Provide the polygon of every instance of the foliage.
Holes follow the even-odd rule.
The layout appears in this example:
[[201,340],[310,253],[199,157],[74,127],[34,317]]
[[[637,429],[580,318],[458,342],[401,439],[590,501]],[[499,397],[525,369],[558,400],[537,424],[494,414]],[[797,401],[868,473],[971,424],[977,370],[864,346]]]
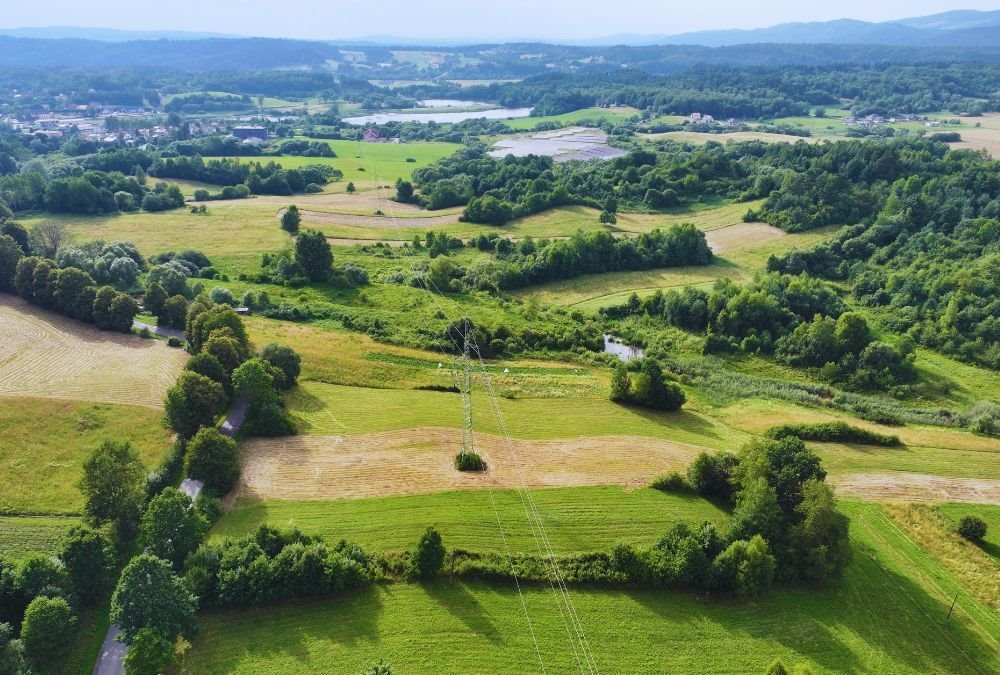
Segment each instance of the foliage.
[[[672,411],[679,410],[687,398],[678,384],[665,379],[660,365],[652,358],[643,358],[637,362],[638,372],[632,377],[620,365],[612,381],[611,400],[624,403],[630,403],[654,409]],[[629,381],[627,388],[621,371]]]
[[120,627],[121,641],[131,645],[143,627],[153,629],[170,641],[179,634],[190,635],[197,629],[195,614],[197,607],[197,599],[182,580],[174,574],[168,562],[145,553],[135,557],[125,566],[111,599],[111,621]]
[[484,471],[486,468],[486,463],[478,453],[470,451],[466,452],[458,452],[455,458],[455,468],[459,471]]
[[68,531],[65,537],[59,557],[65,567],[75,593],[82,604],[94,604],[103,598],[106,591],[110,589],[113,580],[114,562],[112,542],[101,532],[79,524]]
[[301,217],[298,207],[293,204],[286,208],[281,217],[281,228],[291,234],[298,234]]
[[172,487],[167,487],[150,501],[140,520],[139,533],[139,541],[146,552],[172,563],[175,569],[179,569],[187,555],[196,549],[206,534],[209,524],[194,508],[190,497]]
[[213,428],[205,427],[199,430],[188,443],[185,458],[186,473],[192,478],[203,481],[206,489],[210,492],[221,495],[228,493],[239,479],[240,471],[239,455],[235,441]]
[[695,491],[693,487],[686,476],[676,471],[671,472],[658,476],[650,483],[650,487],[667,492],[687,493],[691,493]]
[[0,234],[0,291],[9,292],[14,290],[14,281],[17,264],[24,256],[24,252],[21,246],[11,237],[5,234]]
[[285,389],[289,389],[295,385],[301,370],[301,356],[290,347],[273,343],[269,343],[260,350],[260,357],[279,370],[285,375],[281,383]]
[[73,642],[69,638],[74,632],[77,620],[65,598],[52,598],[41,596],[32,600],[25,611],[21,632],[21,639],[27,660],[40,671],[49,672],[69,650]]
[[83,463],[83,474],[79,486],[85,500],[84,513],[97,522],[111,522],[116,524],[120,530],[128,531],[137,521],[144,496],[145,471],[137,453],[130,443],[110,441],[102,442]]
[[322,232],[310,230],[297,235],[295,246],[295,261],[304,271],[307,277],[313,281],[326,281],[332,269],[333,258],[329,244]]
[[167,391],[165,402],[165,412],[168,425],[184,439],[191,438],[201,427],[213,425],[217,417],[227,410],[228,398],[223,385],[193,371],[184,371],[178,378],[176,384]]
[[263,526],[243,539],[228,539],[217,544],[205,544],[187,559],[185,575],[187,582],[197,593],[203,603],[223,606],[256,604],[278,599],[322,595],[362,586],[370,582],[369,560],[361,549],[342,542],[332,549],[297,530],[282,531]]
[[158,675],[177,663],[173,643],[156,630],[151,628],[142,628],[136,634],[125,656],[124,661],[125,672],[129,675]]
[[838,421],[833,422],[806,424],[791,424],[772,427],[765,433],[771,439],[781,439],[787,437],[796,437],[804,440],[824,442],[835,442],[877,445],[888,447],[893,447],[901,445],[900,437],[893,435],[882,434],[848,424],[845,422]]
[[440,534],[433,526],[429,526],[421,536],[411,558],[409,572],[414,578],[429,578],[437,575],[443,567],[445,556],[445,550]]
[[957,527],[957,532],[966,539],[975,543],[981,543],[987,532],[987,525],[985,521],[977,516],[971,515],[966,515],[961,518]]

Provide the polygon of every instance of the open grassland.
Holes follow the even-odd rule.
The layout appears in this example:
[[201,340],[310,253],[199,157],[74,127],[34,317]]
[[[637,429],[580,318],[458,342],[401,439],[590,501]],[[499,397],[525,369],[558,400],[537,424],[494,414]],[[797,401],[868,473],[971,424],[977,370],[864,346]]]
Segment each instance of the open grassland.
[[[299,527],[302,531],[320,535],[332,545],[342,538],[368,549],[388,552],[411,549],[427,525],[433,523],[449,546],[477,552],[504,552],[504,542],[497,524],[498,517],[511,552],[528,554],[537,552],[519,491],[512,490],[439,492],[434,494],[350,500],[298,501],[239,499],[212,531],[213,537],[242,536],[264,522],[279,527]],[[666,493],[648,488],[626,491],[619,487],[581,487],[532,490],[530,495],[538,508],[555,553],[566,555],[608,550],[618,542],[649,546],[677,521],[695,524],[708,520],[723,528],[728,516],[717,507],[698,497]]]
[[[933,557],[937,564],[951,573],[969,595],[995,611],[1000,609],[1000,564],[977,546],[958,535],[953,529],[947,518],[928,506],[916,505],[888,504],[884,508],[897,526]],[[1000,614],[994,614],[995,625],[1000,626]]]
[[606,108],[593,107],[581,109],[560,115],[531,117],[503,120],[505,124],[518,131],[533,130],[539,123],[554,122],[565,125],[575,124],[583,120],[591,120],[595,121],[606,120],[623,120],[629,117],[640,114],[639,110],[626,106]]
[[[733,447],[749,437],[702,414],[687,411],[661,412],[614,404],[603,397],[590,399],[560,398],[538,399],[498,399],[497,404],[512,438],[528,440],[551,440],[592,436],[635,436],[662,439],[685,444],[717,448]],[[288,396],[288,409],[300,423],[300,432],[309,435],[340,436],[431,427],[460,429],[462,424],[461,395],[428,391],[359,388],[304,382]],[[473,417],[475,428],[482,434],[501,435],[489,401],[476,386],[473,398]]]
[[31,555],[54,555],[59,551],[63,537],[70,528],[79,522],[72,518],[36,517],[12,517],[0,516],[0,560],[15,562]]
[[719,278],[727,278],[739,282],[749,281],[756,272],[763,269],[769,256],[812,245],[826,238],[833,230],[829,228],[803,233],[788,234],[764,224],[741,222],[707,230],[706,237],[716,255],[713,264],[706,266],[648,270],[589,275],[542,284],[515,292],[522,297],[535,297],[547,304],[571,306],[582,311],[595,311],[599,308],[622,303],[634,292],[642,298],[654,293],[687,286],[707,287]]
[[[368,143],[346,140],[307,139],[303,137],[297,140],[319,140],[330,145],[337,156],[332,158],[292,156],[266,157],[242,157],[241,161],[259,161],[263,163],[274,161],[286,169],[292,169],[307,165],[328,165],[343,172],[343,180],[327,188],[342,188],[348,182],[355,182],[358,186],[379,183],[393,185],[397,179],[409,179],[414,169],[425,166],[437,160],[450,155],[462,147],[458,144],[438,142],[394,143]],[[415,162],[406,162],[412,158]]]
[[[990,673],[1000,668],[999,627],[996,616],[978,599],[962,597],[949,623],[943,622],[958,582],[937,560],[906,537],[877,505],[848,504],[855,554],[842,584],[828,589],[783,588],[753,602],[734,602],[663,590],[611,590],[572,588],[571,595],[599,669],[606,672],[762,672],[776,656],[789,665],[807,665],[813,672]],[[186,659],[182,672],[357,672],[382,659],[399,672],[478,672],[486,662],[493,672],[528,672],[540,667],[518,593],[513,587],[441,579],[427,584],[391,584],[323,600],[282,604],[265,608],[203,613],[202,629]],[[578,669],[550,589],[526,586],[523,596],[546,671],[567,673]]]
[[952,528],[956,527],[963,516],[973,515],[979,517],[987,523],[988,531],[983,541],[979,546],[1000,565],[1000,504],[986,505],[974,505],[950,503],[937,505],[934,509],[947,518]]
[[[259,347],[274,341],[293,347],[302,357],[302,379],[323,383],[368,387],[409,389],[432,386],[444,387],[456,385],[456,375],[452,359],[445,359],[442,354],[375,342],[367,335],[338,328],[327,322],[304,324],[277,321],[252,317],[246,320],[252,342]],[[499,360],[486,365],[498,393],[504,396],[557,397],[580,396],[603,397],[607,386],[609,374],[602,368],[594,368],[555,362],[524,360],[513,361]]]
[[148,469],[154,467],[170,447],[170,434],[161,424],[162,412],[151,407],[48,399],[0,397],[0,463],[2,479],[0,494],[0,514],[72,514],[80,511],[83,501],[76,484],[82,474],[82,464],[91,451],[106,439],[131,441]]
[[91,326],[33,307],[15,296],[0,294],[0,396],[32,396],[160,406],[167,388],[173,384],[187,357],[182,350],[170,348],[160,341],[142,339],[136,336],[98,330]]
[[648,485],[655,476],[671,470],[683,470],[704,447],[664,440],[629,436],[593,436],[553,440],[509,440],[481,433],[476,434],[476,449],[488,467],[483,472],[461,472],[454,469],[454,457],[463,444],[461,430],[424,427],[391,432],[341,436],[304,436],[275,439],[255,439],[243,444],[243,469],[237,493],[241,497],[294,500],[341,499],[496,488],[607,485],[618,485],[634,488]]

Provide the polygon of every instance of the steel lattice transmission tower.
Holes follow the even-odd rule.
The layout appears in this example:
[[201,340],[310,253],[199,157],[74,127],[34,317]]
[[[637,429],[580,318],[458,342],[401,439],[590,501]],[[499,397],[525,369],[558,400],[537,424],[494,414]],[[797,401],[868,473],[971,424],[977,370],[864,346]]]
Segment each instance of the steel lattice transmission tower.
[[461,455],[475,454],[473,430],[471,390],[471,379],[470,346],[468,330],[463,337],[463,350],[462,363],[463,367],[461,388],[463,397],[463,435]]

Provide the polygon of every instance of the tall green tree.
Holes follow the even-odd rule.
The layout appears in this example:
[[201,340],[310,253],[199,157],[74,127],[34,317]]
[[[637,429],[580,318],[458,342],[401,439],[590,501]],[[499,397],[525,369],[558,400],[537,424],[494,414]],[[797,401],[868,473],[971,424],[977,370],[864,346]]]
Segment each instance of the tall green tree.
[[106,440],[83,462],[83,475],[78,486],[84,496],[84,513],[95,522],[114,522],[126,532],[136,523],[145,493],[145,470],[135,449],[127,442]]
[[284,211],[281,217],[281,228],[292,234],[298,234],[301,221],[301,215],[297,206],[292,204]]
[[14,280],[18,263],[24,256],[23,250],[13,238],[5,234],[0,234],[0,291],[10,292],[15,290]]
[[66,535],[59,557],[64,564],[75,591],[81,602],[85,604],[92,604],[100,600],[113,583],[114,560],[112,545],[108,537],[99,531],[85,526],[74,526]]
[[168,487],[153,498],[142,515],[139,528],[139,541],[147,552],[171,562],[176,569],[180,568],[185,558],[199,546],[209,527],[207,520],[195,509],[190,497],[173,487]]
[[309,230],[298,235],[295,247],[295,259],[303,269],[310,280],[315,282],[324,281],[328,278],[332,268],[333,258],[329,244],[321,231]]
[[142,628],[136,634],[124,658],[125,672],[129,675],[160,675],[167,669],[177,664],[173,643],[159,632],[151,628]]
[[184,581],[174,574],[168,562],[153,555],[142,554],[133,558],[124,569],[112,596],[110,617],[112,622],[121,628],[120,639],[126,644],[132,644],[138,633],[144,628],[149,628],[158,632],[168,640],[172,640],[181,634],[192,635],[197,628],[195,614],[197,607],[197,598],[188,588]]
[[440,533],[431,525],[424,532],[418,541],[416,548],[411,557],[411,575],[420,578],[429,578],[438,574],[442,568],[445,558],[445,550]]
[[212,426],[217,418],[227,409],[228,398],[222,385],[200,374],[189,371],[183,371],[174,386],[167,391],[165,406],[168,425],[183,438],[189,439],[203,426]]
[[57,672],[57,666],[73,645],[72,637],[76,627],[76,619],[66,599],[41,596],[33,599],[25,611],[21,632],[21,638],[27,659],[40,673]]
[[201,428],[188,443],[185,458],[186,475],[203,482],[206,490],[214,494],[223,495],[229,492],[239,479],[240,473],[240,459],[235,441],[221,433],[216,428]]

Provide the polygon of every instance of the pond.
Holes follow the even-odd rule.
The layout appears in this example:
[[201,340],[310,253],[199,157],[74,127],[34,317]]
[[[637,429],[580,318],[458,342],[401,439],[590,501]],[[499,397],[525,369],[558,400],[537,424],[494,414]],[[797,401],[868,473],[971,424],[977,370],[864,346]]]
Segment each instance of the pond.
[[620,339],[608,334],[604,334],[604,352],[613,354],[623,361],[628,361],[634,358],[642,358],[644,355],[644,349],[623,343]]
[[450,99],[427,99],[419,101],[420,107],[433,108],[461,108],[484,107],[490,108],[491,104],[478,101],[474,101]]
[[[504,119],[529,117],[533,108],[496,108],[487,110],[455,112],[437,112],[433,113],[401,112],[376,113],[367,115],[344,118],[345,123],[353,125],[384,124],[391,122],[416,122],[421,123],[436,122],[441,124],[450,123],[456,123],[471,119]],[[468,106],[468,101],[462,103]]]

